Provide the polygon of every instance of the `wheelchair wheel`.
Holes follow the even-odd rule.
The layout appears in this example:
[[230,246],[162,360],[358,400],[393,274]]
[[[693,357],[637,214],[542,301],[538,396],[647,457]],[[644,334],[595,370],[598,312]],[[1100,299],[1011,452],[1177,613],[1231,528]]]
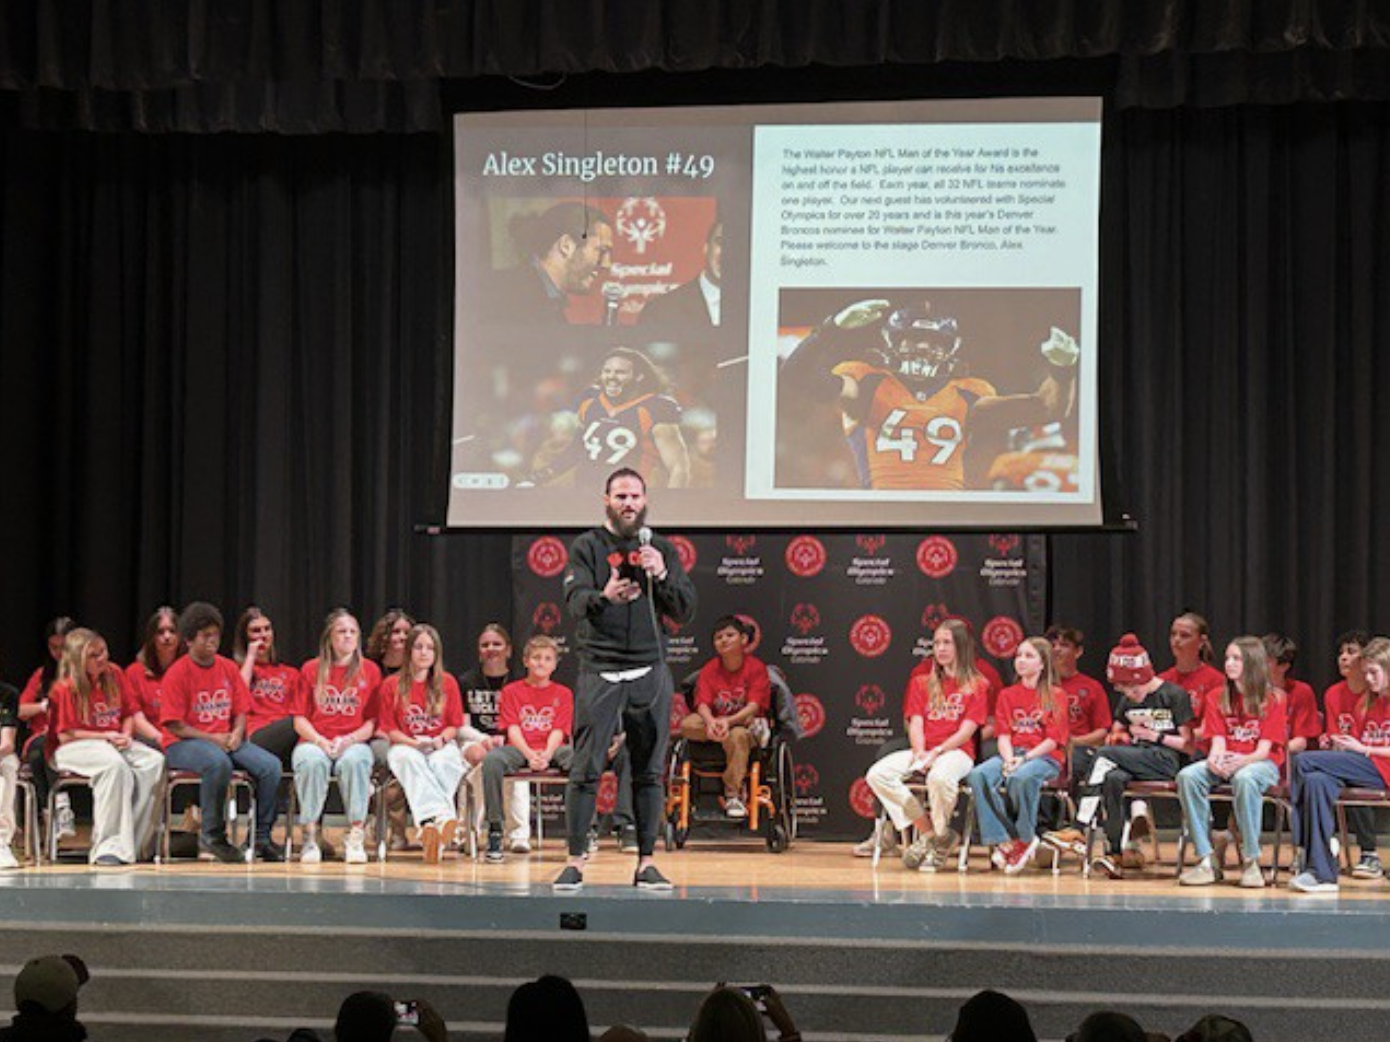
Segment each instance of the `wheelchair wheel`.
[[769,852],[779,854],[785,851],[790,846],[790,838],[780,821],[772,820],[767,828],[766,841]]
[[794,766],[789,745],[784,742],[776,746],[770,773],[770,778],[775,809],[768,817],[764,833],[769,852],[782,853],[790,846],[795,837],[796,824],[795,807]]

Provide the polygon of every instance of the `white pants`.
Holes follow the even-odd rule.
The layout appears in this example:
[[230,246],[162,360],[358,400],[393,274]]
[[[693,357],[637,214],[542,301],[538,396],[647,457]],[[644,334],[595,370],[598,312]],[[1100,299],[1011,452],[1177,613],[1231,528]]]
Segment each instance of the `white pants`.
[[460,750],[456,743],[450,742],[441,748],[427,754],[419,749],[403,744],[392,744],[387,755],[387,761],[392,772],[401,784],[417,828],[424,822],[451,820],[457,818],[456,797],[465,770]]
[[[886,755],[872,766],[866,776],[867,783],[883,804],[894,826],[901,831],[926,813],[921,803],[904,782],[904,777],[912,766],[914,755],[910,749]],[[944,837],[954,812],[961,782],[974,766],[972,758],[964,750],[956,749],[940,754],[929,769],[926,781],[931,823],[936,835]]]
[[17,788],[17,776],[20,764],[17,756],[11,753],[0,760],[0,847],[8,846],[12,843],[16,829],[15,814],[15,807]]
[[[531,805],[531,792],[529,783],[522,781],[508,781],[503,784],[508,840],[512,842],[529,842],[531,833],[530,817]],[[464,765],[466,776],[463,783],[470,787],[474,819],[468,825],[476,831],[482,828],[483,803],[481,760],[477,765]],[[467,749],[474,742],[463,742],[463,748]]]
[[61,744],[54,753],[54,764],[60,770],[83,775],[90,779],[93,792],[93,828],[89,861],[94,862],[100,857],[110,854],[124,863],[133,863],[148,852],[153,839],[158,802],[156,798],[163,783],[165,760],[161,753],[137,741],[122,751],[102,739],[85,739]]

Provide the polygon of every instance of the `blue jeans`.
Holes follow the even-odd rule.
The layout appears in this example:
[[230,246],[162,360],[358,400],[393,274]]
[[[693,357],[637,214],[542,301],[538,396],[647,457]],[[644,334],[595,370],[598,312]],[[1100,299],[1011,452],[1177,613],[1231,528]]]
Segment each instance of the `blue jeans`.
[[1320,882],[1337,882],[1338,868],[1330,848],[1330,841],[1337,831],[1335,805],[1342,788],[1347,787],[1382,789],[1386,784],[1370,758],[1358,752],[1334,750],[1305,752],[1290,758],[1290,798],[1294,808],[1293,843],[1306,851],[1306,866]]
[[[1259,859],[1263,793],[1278,783],[1279,769],[1271,760],[1261,760],[1247,765],[1236,771],[1229,780],[1233,795],[1234,813],[1241,836],[1241,855],[1244,860]],[[1228,781],[1209,769],[1207,760],[1192,764],[1180,771],[1177,778],[1178,795],[1183,808],[1186,827],[1198,858],[1206,858],[1212,851],[1210,828],[1211,815],[1210,794],[1214,787]]]
[[346,814],[351,825],[362,825],[367,819],[371,775],[375,761],[373,747],[365,743],[354,744],[343,750],[334,761],[319,747],[302,741],[294,750],[293,757],[296,790],[299,802],[299,824],[316,824],[323,813],[330,776],[337,777]]
[[269,840],[276,815],[276,799],[282,768],[276,756],[247,741],[231,753],[205,739],[185,739],[174,742],[165,752],[168,769],[200,774],[199,804],[202,812],[202,836],[205,841],[226,839],[225,809],[229,784],[234,769],[244,770],[253,779],[257,802],[256,835],[258,844]]
[[1003,758],[996,756],[975,767],[967,777],[967,782],[973,791],[980,842],[993,846],[1011,838],[1029,842],[1035,838],[1038,809],[1042,786],[1060,773],[1060,764],[1050,756],[1041,756],[1025,762],[1008,778],[1003,778]]

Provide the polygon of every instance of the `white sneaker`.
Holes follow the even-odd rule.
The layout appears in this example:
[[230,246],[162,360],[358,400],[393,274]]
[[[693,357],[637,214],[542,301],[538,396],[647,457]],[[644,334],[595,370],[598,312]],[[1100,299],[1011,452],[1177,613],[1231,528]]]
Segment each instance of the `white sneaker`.
[[322,853],[320,848],[316,841],[309,839],[304,841],[300,849],[300,855],[299,859],[302,864],[320,864],[322,860]]
[[746,806],[738,796],[726,796],[724,803],[724,809],[726,817],[730,819],[739,820],[746,818],[748,814]]
[[365,829],[360,826],[353,826],[348,831],[345,842],[345,853],[344,857],[345,863],[352,865],[363,865],[367,863],[368,859],[365,847]]
[[9,841],[0,843],[0,870],[8,870],[20,868],[20,862],[16,859]]
[[510,846],[511,853],[523,855],[531,853],[531,845],[527,839],[519,838],[511,839]]
[[1140,800],[1135,800],[1131,803],[1130,818],[1129,841],[1136,844],[1141,840],[1151,837],[1154,831],[1152,819],[1146,801]]
[[75,816],[72,810],[69,798],[66,793],[60,793],[55,799],[55,806],[57,821],[57,836],[59,840],[76,836],[75,821]]

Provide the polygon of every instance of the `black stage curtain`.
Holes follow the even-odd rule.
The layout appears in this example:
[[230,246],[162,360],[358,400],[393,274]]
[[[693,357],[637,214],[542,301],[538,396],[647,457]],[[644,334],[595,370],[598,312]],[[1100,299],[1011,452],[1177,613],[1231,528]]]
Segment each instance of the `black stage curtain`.
[[16,0],[0,5],[0,90],[14,94],[8,118],[30,129],[312,133],[440,130],[445,122],[436,89],[441,81],[578,74],[767,69],[898,67],[916,71],[955,62],[954,79],[972,79],[970,67],[1001,62],[1092,61],[1114,78],[1113,102],[1120,108],[1390,98],[1390,6],[1356,0],[795,0],[298,0]]
[[[307,655],[326,609],[344,601],[368,618],[398,602],[440,623],[461,663],[464,643],[486,618],[510,614],[509,552],[504,535],[415,536],[413,523],[441,515],[443,445],[435,444],[450,386],[449,170],[443,136],[106,136],[9,131],[0,136],[0,442],[5,448],[5,506],[0,512],[0,672],[12,679],[35,664],[43,618],[61,610],[108,631],[118,655],[129,654],[138,622],[156,603],[206,597],[232,610],[255,599],[273,611],[287,652]],[[1390,597],[1378,582],[1386,565],[1389,369],[1379,365],[1390,331],[1390,103],[1344,103],[1263,108],[1132,110],[1110,115],[1105,144],[1102,293],[1104,429],[1113,439],[1113,502],[1139,520],[1139,535],[1059,535],[1052,540],[1052,614],[1091,633],[1092,670],[1118,633],[1134,628],[1160,660],[1168,620],[1182,607],[1204,610],[1222,640],[1238,631],[1287,630],[1306,646],[1305,672],[1326,681],[1332,635],[1351,624],[1390,629]]]

